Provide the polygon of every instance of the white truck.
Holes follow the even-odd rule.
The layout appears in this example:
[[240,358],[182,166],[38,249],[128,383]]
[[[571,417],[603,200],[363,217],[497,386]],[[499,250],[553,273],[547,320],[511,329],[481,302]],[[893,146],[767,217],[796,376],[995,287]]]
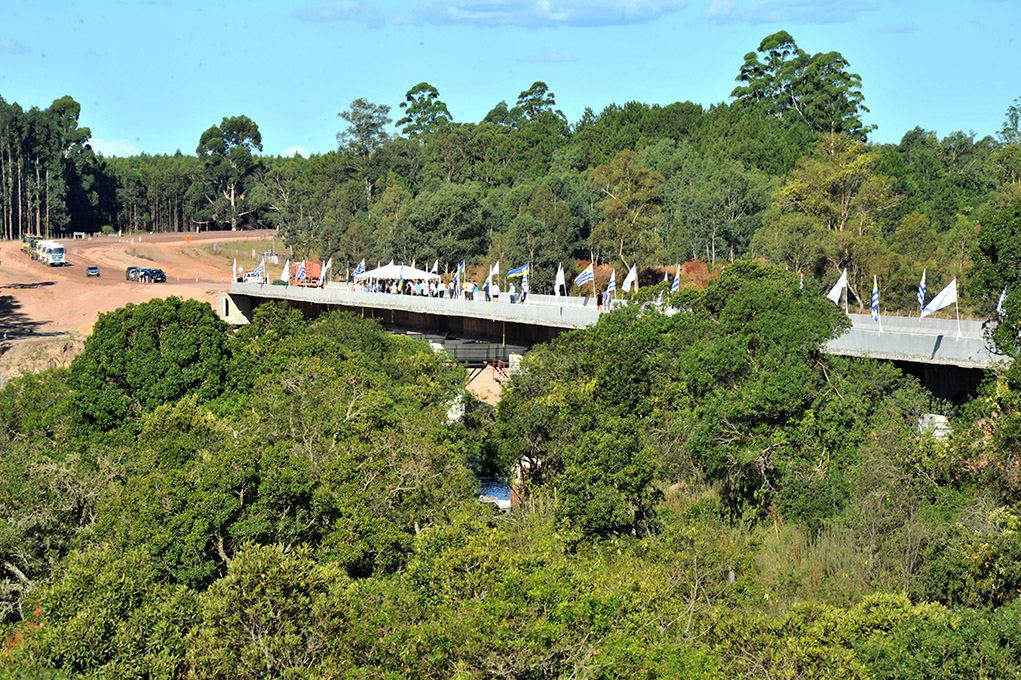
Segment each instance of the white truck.
[[40,241],[35,245],[34,258],[50,266],[63,266],[67,264],[65,257],[65,249],[62,243],[51,240]]

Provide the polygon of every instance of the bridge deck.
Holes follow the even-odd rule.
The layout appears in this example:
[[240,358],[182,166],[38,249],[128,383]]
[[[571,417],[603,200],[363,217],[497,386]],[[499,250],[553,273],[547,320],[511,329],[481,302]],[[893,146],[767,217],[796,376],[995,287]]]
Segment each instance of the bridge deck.
[[[387,310],[409,314],[478,320],[490,323],[566,330],[594,325],[604,310],[597,309],[593,298],[537,295],[529,295],[526,304],[512,304],[505,294],[498,303],[351,291],[344,284],[329,284],[324,289],[252,284],[233,284],[221,305],[221,316],[231,323],[247,323],[253,300],[281,299],[314,306]],[[827,344],[826,351],[833,354],[968,368],[985,369],[1010,359],[993,352],[981,322],[949,319],[885,316],[881,318],[882,329],[866,314],[850,314],[852,329]]]

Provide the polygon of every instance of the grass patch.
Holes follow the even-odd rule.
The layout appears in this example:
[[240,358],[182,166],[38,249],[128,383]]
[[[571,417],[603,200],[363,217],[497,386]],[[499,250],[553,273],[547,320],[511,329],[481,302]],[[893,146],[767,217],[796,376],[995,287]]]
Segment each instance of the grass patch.
[[146,260],[154,262],[157,260],[149,255],[141,253],[134,246],[126,251],[127,254],[135,258]]

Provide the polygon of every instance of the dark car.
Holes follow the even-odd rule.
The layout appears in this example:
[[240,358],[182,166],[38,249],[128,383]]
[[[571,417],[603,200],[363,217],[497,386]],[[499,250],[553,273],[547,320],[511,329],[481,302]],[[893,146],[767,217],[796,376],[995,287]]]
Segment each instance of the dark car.
[[93,265],[87,267],[86,272],[86,277],[100,277],[100,267]]
[[154,268],[142,268],[138,277],[147,282],[166,282],[166,276],[162,269]]
[[126,280],[133,281],[138,280],[142,269],[136,266],[132,266],[127,268],[125,272]]

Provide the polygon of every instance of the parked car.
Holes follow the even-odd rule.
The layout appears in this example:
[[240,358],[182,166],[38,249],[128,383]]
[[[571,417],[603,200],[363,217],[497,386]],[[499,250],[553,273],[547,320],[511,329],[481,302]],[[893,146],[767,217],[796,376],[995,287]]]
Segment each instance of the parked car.
[[247,283],[266,284],[266,278],[261,274],[255,274],[254,272],[250,272],[243,275],[242,282]]
[[95,265],[89,265],[86,270],[86,277],[100,277],[100,268]]
[[138,277],[147,282],[166,282],[166,275],[161,269],[155,268],[141,268]]
[[126,279],[130,281],[134,281],[138,280],[141,272],[141,268],[136,266],[132,266],[125,269]]

